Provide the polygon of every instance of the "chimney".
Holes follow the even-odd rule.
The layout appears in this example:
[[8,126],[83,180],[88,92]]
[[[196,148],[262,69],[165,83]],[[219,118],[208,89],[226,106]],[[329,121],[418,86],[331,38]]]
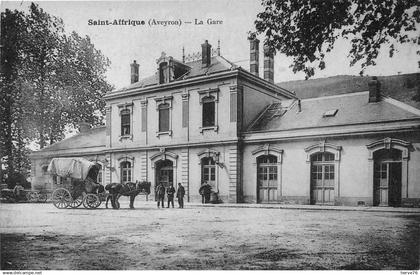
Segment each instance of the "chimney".
[[87,122],[79,122],[79,133],[85,133],[89,131],[90,129],[90,124]]
[[376,76],[373,76],[371,80],[368,82],[369,92],[369,102],[376,102],[380,101],[380,95],[381,97],[380,90],[380,82],[378,81]]
[[211,46],[208,42],[208,40],[205,40],[205,43],[202,44],[202,67],[209,67],[211,63]]
[[270,47],[264,46],[264,79],[270,82],[270,83],[274,83],[274,51],[269,48]]
[[135,59],[131,65],[130,63],[131,71],[131,84],[135,83],[139,81],[139,64],[136,63],[136,61]]
[[259,42],[260,42],[257,38],[253,37],[249,37],[248,39],[250,42],[250,72],[253,74],[257,76],[259,76]]

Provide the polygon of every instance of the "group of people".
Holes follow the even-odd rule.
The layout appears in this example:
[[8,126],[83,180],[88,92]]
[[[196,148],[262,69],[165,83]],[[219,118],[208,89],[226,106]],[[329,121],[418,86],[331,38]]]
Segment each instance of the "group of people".
[[175,193],[178,200],[179,208],[184,208],[184,200],[185,190],[181,183],[178,183],[178,189],[176,192],[174,186],[172,185],[167,188],[165,188],[163,184],[159,182],[159,184],[156,188],[157,203],[157,207],[160,208],[160,205],[163,209],[164,208],[164,204],[165,192],[167,195],[167,208],[169,208],[171,203],[173,209],[174,207],[174,199]]
[[[184,202],[185,190],[181,183],[178,183],[178,188],[176,191],[172,183],[169,187],[165,188],[165,187],[161,181],[156,187],[157,208],[161,208],[160,207],[164,208],[165,192],[167,196],[167,208],[169,208],[171,204],[174,209],[174,199],[175,193],[178,200],[179,208],[184,208]],[[199,193],[202,197],[202,203],[209,203],[212,190],[212,187],[207,182],[203,182],[199,189]]]

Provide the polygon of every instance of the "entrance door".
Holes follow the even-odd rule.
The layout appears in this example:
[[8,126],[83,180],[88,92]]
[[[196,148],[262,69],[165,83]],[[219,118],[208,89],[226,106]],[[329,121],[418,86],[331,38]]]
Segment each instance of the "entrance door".
[[212,185],[213,190],[216,190],[216,165],[214,160],[212,159],[214,158],[203,158],[201,162],[202,166],[202,182],[207,182],[211,187]]
[[401,162],[381,160],[378,161],[375,161],[374,168],[374,206],[401,206],[401,177],[402,167]]
[[401,158],[402,156],[401,151],[394,149],[383,149],[374,153],[374,175],[373,206],[401,206],[402,184],[402,163]]
[[311,156],[311,204],[334,204],[334,193],[335,173],[334,154],[329,153],[325,152],[326,153],[318,153]]
[[156,186],[160,183],[162,183],[166,189],[167,188],[173,184],[173,162],[169,160],[162,160],[164,161],[160,161],[157,163],[156,176]]
[[266,203],[277,202],[278,175],[277,157],[270,155],[265,156],[260,156],[257,160],[258,167],[257,174],[257,197],[258,195],[257,202],[260,203]]

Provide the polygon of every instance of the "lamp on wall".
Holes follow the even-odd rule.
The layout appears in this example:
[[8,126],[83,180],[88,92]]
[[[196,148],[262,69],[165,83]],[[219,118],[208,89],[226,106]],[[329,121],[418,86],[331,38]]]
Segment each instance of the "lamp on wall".
[[222,170],[225,166],[224,163],[220,162],[219,163],[218,157],[215,161],[216,166],[217,164]]

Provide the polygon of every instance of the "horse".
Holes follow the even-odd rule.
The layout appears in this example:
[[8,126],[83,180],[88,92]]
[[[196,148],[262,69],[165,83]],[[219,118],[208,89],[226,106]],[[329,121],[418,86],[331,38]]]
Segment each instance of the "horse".
[[117,183],[106,184],[105,188],[109,193],[106,200],[106,208],[108,208],[108,201],[111,200],[111,204],[114,209],[119,209],[120,205],[118,201],[120,196],[130,196],[130,208],[134,210],[134,202],[135,198],[138,194],[142,192],[150,195],[150,189],[151,183],[145,181],[141,182],[135,181],[137,182]]

